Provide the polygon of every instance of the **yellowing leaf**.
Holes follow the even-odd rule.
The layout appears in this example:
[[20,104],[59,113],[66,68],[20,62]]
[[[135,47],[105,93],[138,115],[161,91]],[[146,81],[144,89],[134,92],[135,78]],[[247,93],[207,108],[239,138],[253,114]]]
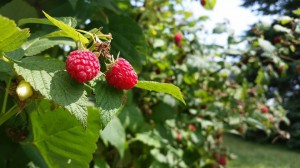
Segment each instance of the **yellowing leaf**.
[[295,51],[295,46],[293,45],[291,45],[289,46],[291,51],[294,53]]
[[300,8],[298,8],[298,9],[293,11],[294,14],[299,15],[300,15]]
[[9,52],[14,50],[20,47],[30,35],[29,30],[30,29],[21,29],[17,27],[14,21],[10,20],[7,18],[0,16],[0,32],[6,32],[0,34],[0,51],[5,52]]
[[49,15],[45,12],[43,10],[44,15],[48,18],[48,20],[54,24],[56,26],[66,33],[66,36],[71,38],[75,40],[76,41],[80,41],[84,44],[88,43],[89,42],[88,39],[78,32],[75,30],[77,29],[75,29],[61,21],[57,20]]

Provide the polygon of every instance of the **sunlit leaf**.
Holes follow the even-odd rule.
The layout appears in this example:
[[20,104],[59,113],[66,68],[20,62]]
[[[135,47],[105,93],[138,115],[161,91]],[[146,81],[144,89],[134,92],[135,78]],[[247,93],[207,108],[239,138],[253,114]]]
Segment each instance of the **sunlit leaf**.
[[179,88],[176,86],[172,84],[166,83],[161,83],[150,81],[139,81],[135,86],[135,87],[147,90],[159,92],[166,93],[171,95],[179,100],[185,104],[185,102],[183,98],[182,94]]

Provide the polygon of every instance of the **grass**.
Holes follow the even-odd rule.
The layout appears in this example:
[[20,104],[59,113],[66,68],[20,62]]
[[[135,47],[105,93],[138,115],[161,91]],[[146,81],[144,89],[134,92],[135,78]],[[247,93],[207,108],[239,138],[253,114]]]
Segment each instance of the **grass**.
[[224,145],[226,145],[231,153],[237,155],[237,159],[231,160],[228,161],[228,168],[300,168],[300,152],[291,151],[286,148],[277,145],[267,144],[261,144],[255,143],[248,141],[243,140],[242,138],[236,137],[232,135],[224,135]]

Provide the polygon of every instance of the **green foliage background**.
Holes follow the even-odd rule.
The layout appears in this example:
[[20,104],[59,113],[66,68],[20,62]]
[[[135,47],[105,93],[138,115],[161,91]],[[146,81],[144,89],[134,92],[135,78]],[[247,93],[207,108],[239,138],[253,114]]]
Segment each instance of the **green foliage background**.
[[[289,134],[281,129],[280,124],[284,123],[289,124],[280,92],[273,87],[273,81],[283,79],[289,71],[286,56],[297,52],[297,46],[276,44],[260,31],[260,27],[253,29],[253,33],[239,39],[229,31],[230,25],[223,23],[219,24],[210,32],[202,31],[208,16],[195,17],[180,5],[184,1],[178,0],[153,0],[135,1],[93,0],[87,1],[79,0],[73,1],[14,0],[1,2],[0,21],[4,23],[0,28],[0,82],[2,110],[0,116],[0,149],[0,167],[23,167],[27,166],[52,167],[208,167],[219,166],[221,157],[229,158],[230,154],[222,143],[223,133],[228,132],[244,136],[247,131],[260,131],[268,136],[286,138]],[[89,47],[92,40],[89,35],[77,29],[96,33],[105,42],[109,41],[108,35],[112,35],[111,52],[115,57],[120,52],[120,56],[128,60],[139,74],[139,82],[135,88],[125,92],[111,87],[100,77],[87,84],[78,84],[67,75],[64,66],[64,62],[69,52],[76,49],[78,40]],[[278,22],[277,30],[288,41],[298,40],[299,20],[287,21],[295,23],[295,27],[286,27],[286,20]],[[15,92],[18,83],[23,79],[29,82],[35,91],[34,95],[24,102],[19,100]],[[226,46],[207,44],[204,37],[223,34],[228,37]],[[174,43],[174,33],[182,33],[184,37],[180,46]],[[210,0],[204,8],[212,9],[216,1]],[[247,46],[241,49],[238,45],[247,41]],[[268,113],[262,113],[261,107],[268,107]],[[12,10],[18,7],[24,10]],[[103,64],[101,71],[106,71]],[[162,93],[150,92],[152,90]]]

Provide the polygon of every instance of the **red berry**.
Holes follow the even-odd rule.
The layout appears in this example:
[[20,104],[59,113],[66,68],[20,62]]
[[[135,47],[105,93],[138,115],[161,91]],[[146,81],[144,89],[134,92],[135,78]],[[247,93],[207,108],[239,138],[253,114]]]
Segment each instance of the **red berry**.
[[262,113],[263,112],[264,113],[268,113],[268,107],[264,106],[261,108]]
[[223,166],[226,166],[227,164],[226,157],[223,155],[221,155],[218,161],[219,164]]
[[196,127],[192,124],[190,124],[189,127],[190,130],[194,132],[195,130],[196,132]]
[[204,7],[206,4],[206,0],[201,0],[201,5]]
[[280,43],[281,42],[281,38],[279,37],[274,37],[274,39],[273,39],[275,44]]
[[177,133],[176,139],[177,141],[181,141],[181,134],[179,133]]
[[117,88],[121,89],[128,90],[132,88],[136,85],[138,81],[138,77],[137,74],[129,62],[122,58],[119,58],[113,63],[111,67],[106,73],[106,81],[111,85]]
[[155,73],[159,75],[161,72],[161,71],[158,67],[155,71]]
[[284,66],[280,66],[279,68],[278,66],[278,70],[281,74],[285,69],[285,67]]
[[70,53],[66,61],[66,67],[67,71],[72,78],[81,83],[83,83],[91,80],[96,77],[100,70],[100,66],[99,61],[95,54],[90,51],[84,50],[77,50]]
[[300,72],[300,65],[296,66],[297,73],[298,72]]
[[176,33],[174,36],[174,40],[176,45],[179,46],[181,45],[181,41],[183,37],[184,36],[180,33]]

